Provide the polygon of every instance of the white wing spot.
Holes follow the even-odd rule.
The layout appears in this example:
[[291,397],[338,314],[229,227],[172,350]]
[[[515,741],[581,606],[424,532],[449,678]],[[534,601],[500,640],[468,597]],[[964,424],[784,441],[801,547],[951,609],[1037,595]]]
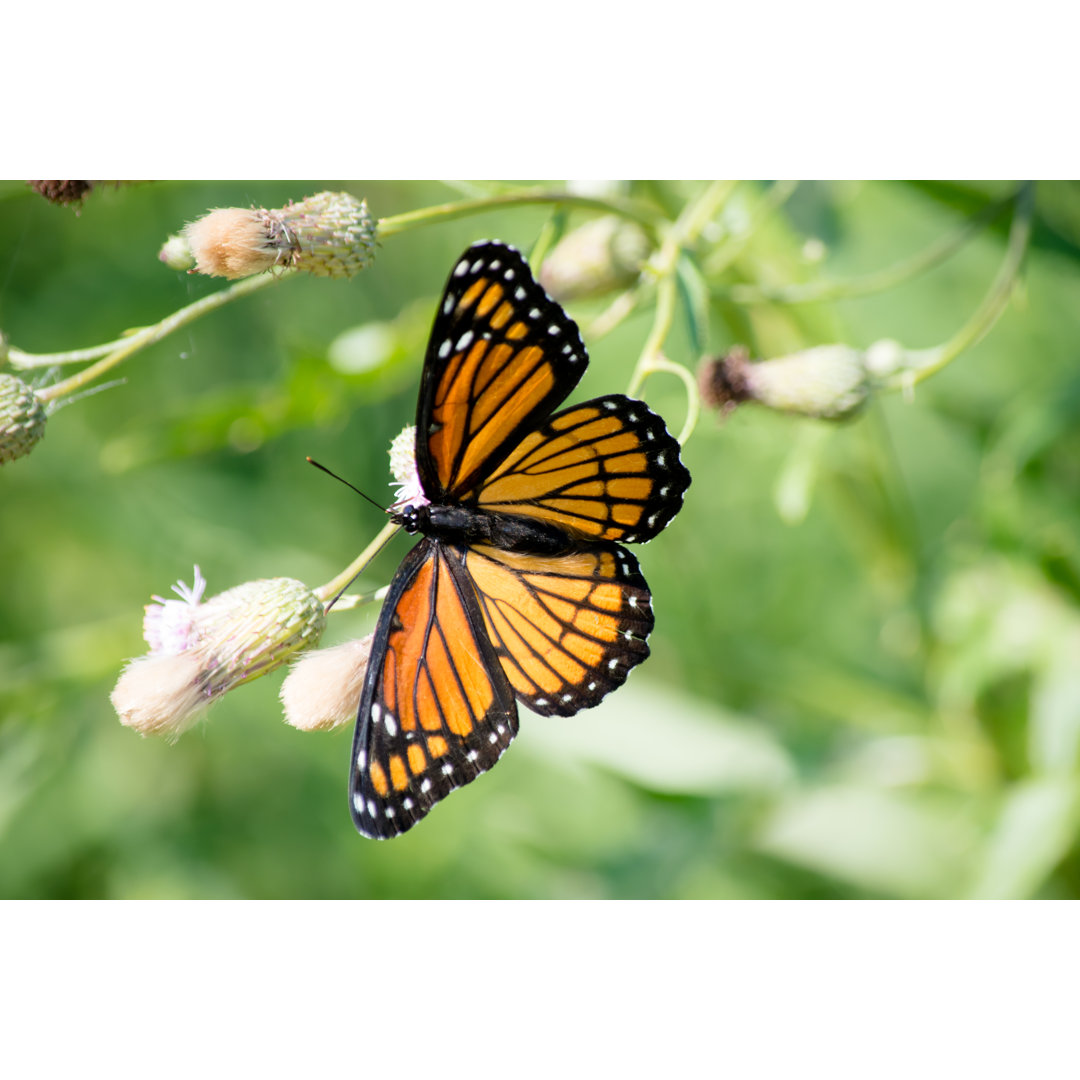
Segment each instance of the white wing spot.
[[371,711],[370,713],[373,723],[380,723],[382,712],[381,706],[377,703],[373,703],[371,707]]
[[358,793],[356,793],[353,798],[354,806],[358,814],[363,814],[365,811],[365,807],[363,797]]
[[659,516],[659,512],[653,514],[649,517],[647,522],[650,528],[654,527],[657,520]]
[[526,290],[522,287],[519,286],[515,291],[515,299],[519,301],[524,299],[526,295]]
[[405,810],[410,810],[413,806],[413,801],[409,798],[404,798],[402,804],[402,805]]
[[515,276],[515,272],[512,268],[508,268],[504,274],[504,279],[508,281],[513,280]]
[[473,333],[471,330],[465,332],[457,342],[456,349],[460,351],[466,348],[473,341]]
[[670,486],[665,486],[660,489],[659,494],[662,498],[666,496],[670,490]]
[[395,815],[395,810],[391,807],[386,807],[385,814],[388,819],[392,819]]
[[539,308],[533,308],[528,312],[528,317],[533,320],[538,319],[541,314]]
[[628,420],[633,423],[637,422],[639,418],[637,413],[633,412],[629,412],[627,415]]
[[587,688],[590,692],[593,691],[597,688],[597,684],[594,682],[590,682]]
[[497,727],[497,731],[499,735],[504,735],[506,730],[504,725],[500,724]]
[[442,771],[444,775],[449,776],[453,771],[453,763],[448,762],[442,766]]
[[443,313],[448,314],[454,306],[456,299],[455,295],[451,293],[448,293],[445,299],[443,307]]
[[420,786],[421,792],[426,794],[431,788],[432,784],[430,779],[426,778],[422,782]]
[[548,329],[549,335],[557,335],[561,332],[561,328],[555,324],[551,324]]
[[537,698],[534,702],[535,705],[540,706],[545,706],[548,704],[548,700],[545,698]]
[[489,743],[494,744],[498,741],[498,737],[496,733],[492,732],[489,736]]
[[655,432],[651,430],[646,430],[646,437],[647,441],[653,441],[655,438]]
[[490,262],[490,269],[493,271],[498,269],[501,265],[501,261],[497,259]]
[[618,665],[618,658],[614,658],[609,661],[608,666],[610,670],[615,670]]
[[665,455],[662,451],[661,453],[657,455],[656,460],[657,464],[664,467],[665,461]]
[[366,750],[362,749],[358,752],[357,761],[357,769],[363,770],[366,766],[367,759]]
[[605,408],[610,410],[614,410],[618,408],[618,403],[610,400],[606,400],[602,403]]
[[385,727],[387,735],[392,737],[396,735],[397,731],[397,725],[394,717],[388,712],[385,717]]
[[468,264],[467,260],[462,260],[455,268],[453,274],[454,277],[462,277],[468,270]]
[[628,602],[630,607],[636,609],[638,601],[636,596],[630,596]]
[[438,352],[439,357],[445,359],[449,354],[451,347],[450,339],[446,339],[440,346]]
[[563,703],[568,703],[573,699],[573,695],[569,693],[566,693],[562,695],[561,699]]
[[472,265],[470,269],[474,274],[483,267],[483,259],[477,259]]
[[624,639],[631,640],[633,636],[631,630],[626,630],[623,634]]
[[374,818],[376,814],[376,808],[374,803],[372,800],[368,800],[367,805],[367,810],[369,815]]
[[478,752],[474,749],[475,750],[470,750],[466,756],[468,761],[472,762],[477,760],[478,756]]

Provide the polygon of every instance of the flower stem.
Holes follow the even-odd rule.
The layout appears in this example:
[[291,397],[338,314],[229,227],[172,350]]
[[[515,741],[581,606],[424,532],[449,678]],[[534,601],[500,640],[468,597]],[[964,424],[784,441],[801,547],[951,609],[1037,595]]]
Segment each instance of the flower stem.
[[[350,565],[327,583],[313,590],[316,596],[325,603],[350,584],[369,564],[401,527],[393,521],[388,521],[372,541]],[[349,607],[357,605],[350,603]]]
[[295,273],[288,269],[268,272],[244,279],[225,289],[207,296],[171,314],[157,323],[142,329],[122,340],[119,345],[100,360],[67,379],[36,391],[37,397],[43,401],[54,400],[79,389],[110,370],[136,352],[160,340],[181,327],[239,297],[247,295]]
[[[956,228],[944,234],[923,250],[876,271],[846,280],[823,280],[778,286],[739,284],[717,290],[718,295],[724,296],[739,304],[778,303],[792,305],[854,298],[885,291],[921,274],[944,261],[961,248],[968,240],[1000,214],[1018,195],[1014,192],[1004,199],[991,204]],[[711,264],[708,271],[714,272]]]
[[512,206],[553,204],[596,210],[615,214],[636,222],[653,233],[665,223],[662,215],[648,205],[635,200],[615,197],[603,198],[580,195],[565,191],[553,191],[549,189],[530,189],[522,191],[470,200],[463,200],[408,212],[381,219],[378,228],[378,236],[383,239],[422,225],[451,220]]
[[934,348],[911,351],[911,360],[902,372],[898,372],[887,385],[907,389],[940,370],[963,352],[977,344],[990,330],[1008,305],[1029,244],[1034,213],[1035,182],[1027,180],[1018,190],[1015,196],[1015,207],[1006,256],[994,281],[979,307],[963,327],[947,343]]

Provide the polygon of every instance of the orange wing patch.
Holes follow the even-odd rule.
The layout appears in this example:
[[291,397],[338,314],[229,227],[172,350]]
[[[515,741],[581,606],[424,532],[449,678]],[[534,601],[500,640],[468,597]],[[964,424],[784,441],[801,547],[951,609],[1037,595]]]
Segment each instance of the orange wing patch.
[[365,836],[386,837],[404,832],[450,791],[490,768],[516,735],[517,721],[512,692],[485,631],[474,593],[464,575],[457,552],[425,539],[407,556],[394,579],[377,627],[358,717],[350,792],[354,823]]
[[648,656],[647,638],[654,624],[650,595],[632,554],[617,545],[605,544],[555,558],[522,555],[482,545],[469,548],[464,563],[477,592],[487,631],[517,698],[539,713],[569,715],[598,703],[606,694],[624,682],[630,669]]
[[588,360],[577,327],[533,279],[527,264],[518,252],[503,245],[483,243],[470,247],[449,277],[432,331],[417,414],[419,470],[426,494],[434,501],[452,500],[495,467],[513,450],[524,432],[534,429],[575,386]]
[[662,420],[641,403],[617,394],[589,401],[553,416],[544,426],[525,437],[518,446],[468,497],[481,509],[542,519],[560,526],[574,536],[586,539],[643,542],[658,534],[680,508],[690,477],[680,460],[678,443],[667,431]]

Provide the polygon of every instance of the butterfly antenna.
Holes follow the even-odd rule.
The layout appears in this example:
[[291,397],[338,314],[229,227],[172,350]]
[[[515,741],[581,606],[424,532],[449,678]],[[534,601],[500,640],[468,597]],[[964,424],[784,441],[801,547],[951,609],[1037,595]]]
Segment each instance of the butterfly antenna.
[[385,513],[389,513],[388,509],[361,491],[352,484],[309,456],[306,459],[308,463],[314,466],[330,476],[344,484],[367,501]]

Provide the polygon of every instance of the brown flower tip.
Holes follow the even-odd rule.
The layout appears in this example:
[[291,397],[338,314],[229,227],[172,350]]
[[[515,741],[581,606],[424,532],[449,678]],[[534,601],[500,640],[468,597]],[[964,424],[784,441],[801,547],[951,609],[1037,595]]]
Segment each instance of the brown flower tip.
[[29,180],[28,185],[48,200],[58,205],[80,205],[93,188],[96,181],[82,180]]
[[751,366],[748,352],[743,346],[735,346],[724,356],[704,359],[698,371],[698,384],[702,399],[706,405],[723,413],[731,412],[737,404],[752,399],[749,385],[749,370]]

